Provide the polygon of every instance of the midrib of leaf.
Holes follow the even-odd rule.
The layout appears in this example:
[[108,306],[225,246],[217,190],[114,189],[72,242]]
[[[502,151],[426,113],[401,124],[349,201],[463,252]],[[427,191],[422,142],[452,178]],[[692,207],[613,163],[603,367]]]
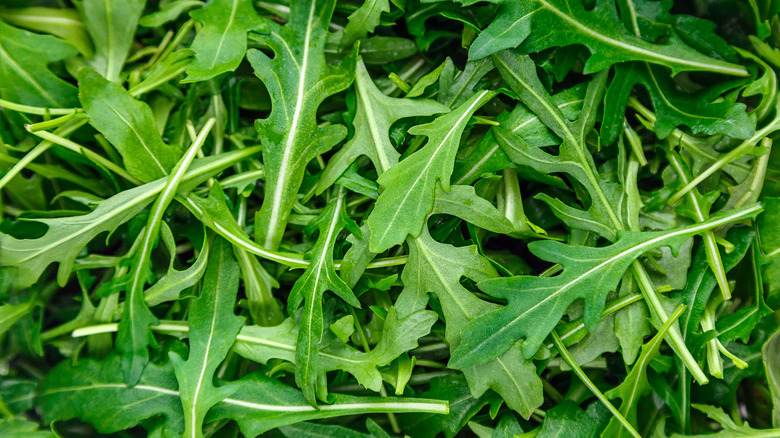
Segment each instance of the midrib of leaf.
[[[447,414],[449,410],[446,402],[435,403],[429,402],[386,402],[364,403],[338,403],[313,407],[309,405],[291,405],[263,404],[227,398],[219,402],[239,406],[260,411],[283,412],[309,412],[318,410],[329,411],[337,411],[364,410],[368,413],[372,412],[379,413],[398,410],[406,412],[426,412]],[[87,386],[79,386],[59,388],[43,392],[41,396],[51,395],[56,393],[118,388],[123,389],[130,389],[125,384],[96,384]],[[179,392],[168,388],[146,385],[136,385],[131,389],[148,391],[179,398]]]
[[580,161],[577,165],[583,169],[601,204],[608,215],[615,229],[619,231],[624,229],[623,224],[616,215],[611,205],[608,201],[601,187],[594,171],[585,155],[584,146],[576,139],[567,122],[561,118],[562,114],[554,108],[528,84],[508,66],[500,56],[493,56],[494,62],[500,62],[504,67],[505,71],[513,76],[517,82],[523,86],[545,109],[564,133],[566,137],[564,140],[570,143],[572,147],[576,150]]
[[[415,188],[424,178],[435,157],[439,154],[439,152],[445,145],[452,134],[459,128],[463,121],[469,119],[473,109],[480,104],[482,99],[490,91],[486,90],[483,90],[478,97],[474,98],[473,102],[456,122],[439,143],[431,156],[432,157],[416,177],[412,183],[408,185],[408,189],[398,205],[404,205],[409,197],[415,189]],[[403,209],[397,208],[388,222],[390,224],[394,224],[396,219]],[[384,236],[393,226],[388,226],[385,230]]]
[[285,147],[280,166],[279,181],[275,188],[271,201],[271,212],[268,229],[265,235],[265,241],[264,246],[268,249],[273,249],[273,243],[276,238],[281,206],[282,201],[284,197],[284,189],[286,186],[286,176],[289,171],[290,159],[297,134],[297,128],[304,103],[306,74],[308,66],[311,34],[316,2],[312,1],[307,23],[304,45],[303,57],[301,66],[295,107],[288,137],[285,143]]
[[45,89],[25,70],[16,62],[4,48],[0,42],[0,53],[9,63],[13,68],[16,71],[31,84],[55,106],[62,106],[56,98],[55,98]]
[[473,349],[479,349],[488,341],[496,337],[500,337],[503,332],[515,324],[526,315],[549,301],[556,299],[564,292],[586,278],[612,263],[623,258],[635,258],[651,248],[679,236],[694,235],[704,230],[712,229],[724,224],[749,216],[762,210],[761,205],[757,204],[741,210],[733,210],[717,219],[683,228],[646,241],[638,245],[623,251],[613,256],[566,283],[532,306],[520,313],[508,323],[475,345]]
[[714,64],[707,64],[669,56],[658,53],[638,47],[607,37],[589,28],[585,25],[573,19],[569,15],[553,6],[545,0],[536,0],[544,5],[544,7],[565,21],[569,23],[588,35],[592,39],[601,41],[607,44],[622,48],[630,52],[645,55],[650,57],[696,68],[705,71],[709,71],[740,76],[744,76],[748,73],[742,68],[731,68]]
[[229,18],[228,23],[224,31],[221,35],[220,38],[215,55],[212,61],[210,68],[213,69],[218,59],[224,43],[225,36],[228,32],[232,26],[234,21],[236,12],[237,10],[238,0],[233,0],[232,4],[231,13]]
[[129,122],[122,114],[122,113],[115,108],[104,99],[101,94],[97,94],[93,97],[103,102],[102,103],[107,107],[130,129],[146,151],[148,156],[152,159],[162,173],[163,175],[168,174],[166,170],[146,143],[146,142],[136,128],[135,124]]

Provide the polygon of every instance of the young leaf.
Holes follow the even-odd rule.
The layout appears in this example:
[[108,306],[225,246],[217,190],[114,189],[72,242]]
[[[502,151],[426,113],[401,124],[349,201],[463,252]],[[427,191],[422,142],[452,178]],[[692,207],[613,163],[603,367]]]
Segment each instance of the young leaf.
[[423,125],[417,125],[408,132],[414,135],[424,135],[429,138],[425,146],[381,175],[378,181],[383,190],[367,220],[371,233],[370,247],[372,252],[380,253],[392,246],[399,244],[409,235],[416,236],[420,234],[424,224],[424,220],[432,210],[437,181],[446,192],[450,190],[450,178],[460,138],[469,119],[475,111],[493,97],[495,93],[483,90],[448,114],[439,117],[433,122]]
[[247,43],[247,31],[259,29],[262,22],[249,0],[217,0],[209,3],[206,7],[189,12],[192,18],[203,25],[192,42],[191,48],[195,53],[195,61],[186,69],[187,76],[183,82],[195,82],[208,80],[228,71],[234,71],[238,66],[246,53]]
[[244,318],[233,314],[238,288],[239,269],[231,250],[231,245],[217,237],[204,278],[201,295],[191,306],[188,318],[189,326],[190,352],[186,361],[175,352],[170,355],[178,382],[181,401],[184,408],[185,430],[183,435],[189,437],[202,437],[203,419],[210,408],[235,392],[239,388],[229,385],[215,387],[213,383],[214,373],[227,354],[244,322]]
[[122,71],[134,39],[134,34],[145,5],[145,0],[130,0],[119,2],[108,0],[85,0],[76,3],[77,8],[82,16],[85,25],[95,47],[95,54],[88,62],[99,74],[109,81],[119,83]]
[[92,125],[112,143],[122,157],[125,167],[130,174],[144,182],[148,182],[166,176],[175,165],[181,156],[179,147],[166,144],[156,129],[152,112],[147,104],[133,99],[123,87],[107,80],[90,68],[82,68],[79,72],[80,99]]
[[304,176],[305,165],[317,155],[326,152],[347,135],[343,125],[332,125],[321,128],[317,126],[316,113],[321,102],[327,97],[348,88],[354,77],[356,59],[354,55],[347,57],[339,67],[327,66],[324,52],[325,34],[335,4],[335,0],[306,0],[292,2],[289,22],[285,26],[269,23],[270,34],[261,39],[275,52],[273,59],[258,50],[250,50],[247,56],[257,76],[263,81],[274,102],[270,117],[256,121],[256,127],[262,139],[264,164],[266,173],[265,197],[256,221],[255,239],[267,249],[275,250],[279,247],[289,214]]
[[317,185],[317,195],[333,184],[355,160],[358,156],[365,155],[369,157],[380,175],[397,164],[400,156],[391,142],[388,133],[391,125],[401,118],[423,116],[446,112],[448,108],[429,100],[398,99],[385,96],[376,86],[369,75],[361,59],[358,64],[355,79],[358,101],[354,122],[355,134],[329,161]]
[[[516,277],[486,280],[479,283],[480,289],[495,297],[507,299],[510,303],[505,307],[478,317],[465,328],[462,343],[453,353],[450,366],[465,367],[483,363],[498,356],[508,349],[517,341],[523,339],[522,348],[525,357],[532,357],[571,303],[580,298],[585,300],[585,326],[593,328],[600,319],[607,293],[616,287],[620,279],[635,259],[650,250],[664,246],[676,247],[692,236],[706,230],[756,215],[762,210],[759,204],[746,209],[736,210],[715,215],[708,221],[671,231],[637,233],[633,232],[624,232],[617,242],[607,247],[596,248],[571,246],[551,241],[537,241],[529,244],[529,250],[541,259],[562,265],[564,272],[554,277],[520,276]],[[515,290],[524,290],[523,294],[514,294]]]
[[36,34],[13,27],[0,21],[0,97],[11,101],[34,106],[60,108],[69,108],[77,105],[76,89],[70,84],[54,75],[48,68],[48,64],[68,58],[77,54],[74,47],[58,38]]
[[310,227],[316,227],[320,230],[317,242],[310,253],[312,263],[294,285],[288,300],[288,312],[292,313],[297,310],[301,303],[305,304],[301,318],[301,322],[296,349],[296,382],[310,403],[314,403],[314,392],[319,370],[319,345],[322,339],[323,327],[322,301],[324,292],[330,290],[353,307],[360,307],[360,302],[346,283],[336,274],[333,262],[333,250],[339,233],[347,226],[354,233],[360,232],[356,224],[348,217],[344,208],[345,191],[340,189],[336,199],[330,202],[324,211]]
[[349,15],[347,25],[339,32],[335,34],[340,36],[340,46],[343,50],[348,49],[357,41],[364,38],[376,28],[380,22],[380,17],[383,12],[389,12],[390,8],[388,0],[365,0],[362,5]]

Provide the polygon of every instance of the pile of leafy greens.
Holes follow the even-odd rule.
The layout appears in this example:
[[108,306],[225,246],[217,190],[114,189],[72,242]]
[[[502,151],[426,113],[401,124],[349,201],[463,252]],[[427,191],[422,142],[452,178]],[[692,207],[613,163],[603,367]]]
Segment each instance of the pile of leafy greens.
[[780,154],[771,147],[780,130],[780,2],[775,0],[346,0],[4,0],[0,4],[0,437],[256,437],[583,437],[780,436],[780,252]]

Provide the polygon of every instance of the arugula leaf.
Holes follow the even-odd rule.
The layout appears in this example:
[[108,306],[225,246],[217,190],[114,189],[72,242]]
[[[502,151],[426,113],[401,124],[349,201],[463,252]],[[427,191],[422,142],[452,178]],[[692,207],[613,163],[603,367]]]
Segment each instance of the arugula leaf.
[[261,30],[262,21],[248,0],[219,0],[209,3],[206,7],[189,12],[190,16],[203,25],[193,41],[191,48],[195,53],[195,58],[193,63],[187,67],[185,82],[206,81],[226,72],[235,70],[238,66],[246,53],[247,32],[251,30]]
[[232,255],[230,245],[222,239],[217,239],[204,278],[202,295],[192,304],[188,318],[189,326],[190,351],[186,361],[174,352],[170,354],[179,386],[180,397],[184,408],[185,436],[201,437],[203,420],[210,408],[235,392],[238,388],[227,385],[216,387],[213,384],[214,373],[229,351],[232,343],[244,323],[244,318],[232,315],[238,289],[238,265]]
[[634,35],[622,26],[613,0],[596,0],[594,7],[588,11],[580,0],[535,0],[502,8],[500,13],[511,17],[495,20],[488,36],[502,36],[500,40],[485,38],[484,43],[471,47],[470,54],[481,57],[490,55],[503,49],[518,46],[523,53],[533,53],[552,47],[582,44],[592,53],[584,67],[584,74],[598,72],[616,63],[628,61],[643,61],[668,67],[673,75],[683,71],[709,71],[730,75],[743,76],[748,74],[743,67],[708,57],[687,46],[677,34],[672,32],[665,44],[654,44]]
[[329,161],[317,185],[317,194],[321,193],[335,182],[355,159],[362,155],[369,157],[379,175],[396,165],[400,156],[391,143],[388,132],[392,124],[403,118],[431,115],[449,110],[433,101],[425,100],[397,99],[386,96],[379,90],[371,79],[362,60],[358,61],[355,80],[358,102],[354,123],[355,134]]
[[[319,229],[318,241],[310,253],[313,262],[296,282],[288,299],[288,312],[293,313],[303,303],[305,304],[301,318],[301,323],[296,346],[296,382],[310,403],[314,403],[315,387],[318,374],[319,345],[322,339],[323,327],[322,302],[324,291],[329,290],[354,307],[360,307],[360,302],[346,283],[336,274],[333,261],[333,247],[339,234],[344,228],[348,228],[354,233],[359,233],[359,228],[346,214],[344,207],[344,190],[340,189],[336,199],[329,204],[323,212],[309,227]],[[321,399],[325,398],[325,394],[319,394]]]
[[133,99],[124,88],[105,79],[91,68],[83,68],[78,72],[80,99],[92,125],[111,142],[120,154],[129,173],[145,183],[166,176],[176,164],[182,154],[179,147],[165,144],[155,126],[152,111],[145,103]]
[[263,156],[266,179],[265,198],[255,224],[255,239],[267,249],[275,250],[279,247],[289,214],[303,179],[305,167],[316,155],[326,152],[347,135],[345,128],[339,124],[320,128],[316,124],[316,111],[324,99],[347,88],[354,78],[356,56],[354,52],[337,67],[328,67],[323,50],[325,42],[324,34],[335,4],[333,0],[295,1],[291,6],[289,23],[283,27],[269,22],[269,33],[261,39],[275,52],[273,59],[258,50],[250,50],[247,56],[256,74],[263,82],[276,103],[267,119],[257,119],[256,127],[263,141]]
[[481,91],[462,104],[458,108],[428,124],[416,126],[408,132],[414,135],[424,135],[428,137],[428,141],[424,147],[381,175],[378,180],[382,190],[374,209],[367,219],[367,224],[371,230],[370,239],[370,251],[378,253],[404,241],[407,235],[417,236],[421,231],[425,218],[432,209],[435,192],[438,181],[445,192],[450,190],[450,178],[455,157],[461,136],[471,115],[495,95],[491,91]]
[[61,108],[73,107],[77,105],[76,90],[72,85],[53,74],[48,68],[48,64],[74,56],[77,52],[71,45],[55,37],[40,35],[18,29],[0,21],[0,71],[0,98],[35,106]]
[[101,75],[109,81],[118,83],[134,39],[134,34],[145,5],[145,0],[129,0],[121,2],[114,2],[110,0],[83,0],[76,3],[77,9],[82,17],[95,49],[94,56],[89,60],[89,64]]
[[[453,352],[450,367],[464,367],[483,363],[499,355],[520,339],[525,339],[522,343],[523,354],[528,358],[534,355],[566,309],[575,300],[581,298],[585,300],[585,327],[595,327],[603,310],[607,292],[615,288],[623,275],[634,260],[645,252],[663,246],[678,246],[693,235],[759,213],[762,207],[756,206],[717,215],[705,222],[671,231],[635,233],[626,231],[612,246],[598,248],[569,246],[553,241],[537,241],[528,246],[537,257],[563,266],[563,272],[555,277],[545,278],[526,276],[480,281],[479,288],[492,296],[509,300],[508,306],[476,318],[466,327],[461,345]],[[519,295],[510,292],[519,289],[524,290],[525,294]],[[535,324],[528,324],[528,318],[534,319]]]

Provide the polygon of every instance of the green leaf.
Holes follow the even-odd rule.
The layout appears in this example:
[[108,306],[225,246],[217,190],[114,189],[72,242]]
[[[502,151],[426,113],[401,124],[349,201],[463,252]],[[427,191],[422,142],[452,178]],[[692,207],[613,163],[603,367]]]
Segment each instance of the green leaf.
[[372,252],[382,252],[390,247],[403,242],[407,235],[418,236],[422,230],[425,218],[432,210],[437,181],[446,192],[450,190],[450,177],[461,136],[469,119],[475,111],[493,97],[495,93],[483,90],[448,114],[439,117],[433,122],[413,127],[409,132],[414,135],[424,135],[428,137],[428,141],[424,147],[388,170],[378,178],[382,191],[373,211],[368,217],[367,222],[371,230],[370,248]]
[[233,256],[231,246],[221,238],[217,238],[204,278],[201,296],[191,305],[188,317],[190,346],[189,356],[186,361],[176,353],[170,354],[178,382],[181,401],[184,408],[185,428],[184,435],[191,437],[202,437],[203,420],[210,408],[235,392],[239,388],[229,385],[215,387],[213,383],[214,373],[227,354],[244,322],[244,318],[233,315],[238,288],[239,271],[238,264]]
[[6,418],[1,420],[0,421],[0,434],[5,437],[12,438],[54,438],[55,436],[51,431],[43,430],[39,430],[39,425],[31,421],[21,418]]
[[196,0],[177,0],[166,3],[157,11],[144,16],[138,21],[141,26],[152,28],[159,27],[171,21],[176,20],[179,16],[188,11],[195,8],[201,7],[203,3]]
[[215,406],[206,417],[206,422],[222,419],[236,420],[243,435],[252,437],[278,427],[311,420],[370,413],[379,413],[428,412],[436,414],[445,414],[449,411],[447,401],[417,398],[375,397],[359,397],[337,394],[330,394],[331,403],[315,407],[309,406],[300,392],[258,372],[249,375],[234,383],[240,388],[232,396]]
[[[112,231],[138,214],[153,201],[166,185],[166,180],[161,179],[122,192],[96,204],[95,208],[85,215],[60,217],[48,219],[36,219],[35,222],[48,226],[44,235],[34,239],[18,239],[6,233],[0,233],[0,267],[15,271],[13,287],[22,288],[27,287],[36,282],[45,268],[55,262],[59,263],[57,278],[59,284],[63,285],[67,282],[76,258],[84,247],[97,236],[103,233]],[[182,180],[182,190],[188,190],[213,176],[222,170],[257,153],[260,148],[247,148],[197,160],[193,164]]]
[[744,104],[727,101],[712,102],[713,96],[706,94],[694,95],[678,91],[675,84],[660,68],[645,63],[621,64],[615,66],[615,73],[604,100],[610,104],[606,106],[602,130],[603,141],[608,144],[613,142],[622,130],[625,114],[625,107],[631,90],[639,83],[648,93],[657,117],[654,127],[656,135],[662,139],[668,137],[677,126],[689,126],[694,134],[724,134],[734,138],[744,139],[750,137],[754,131],[754,123],[747,114]]
[[108,0],[81,0],[76,5],[93,43],[95,50],[94,56],[89,60],[89,64],[102,76],[109,81],[118,83],[126,60],[134,40],[134,34],[145,5],[145,0],[130,0],[119,2]]
[[[40,394],[43,417],[46,422],[61,421],[77,418],[90,423],[101,433],[111,433],[128,429],[153,416],[162,416],[165,427],[175,433],[182,433],[184,426],[182,404],[178,399],[177,384],[172,367],[169,363],[164,365],[148,364],[136,387],[128,387],[124,384],[120,367],[120,359],[116,354],[102,361],[83,359],[75,366],[67,360],[63,361],[47,375]],[[121,400],[124,409],[114,409],[114,402]]]
[[30,299],[25,302],[16,304],[7,303],[0,306],[0,337],[6,332],[21,318],[28,314],[32,310],[35,303],[35,299]]
[[323,212],[310,227],[319,229],[318,241],[310,253],[312,263],[295,283],[288,299],[288,313],[294,313],[302,303],[304,304],[296,348],[296,382],[303,391],[309,403],[314,403],[314,392],[319,370],[319,345],[322,339],[323,329],[322,299],[325,291],[331,291],[352,306],[360,308],[360,303],[350,288],[336,273],[333,261],[333,252],[337,237],[345,227],[349,227],[353,233],[359,233],[359,227],[347,216],[344,206],[344,192],[342,188],[334,201],[330,202]]
[[335,4],[334,0],[295,1],[291,6],[289,22],[285,26],[269,23],[270,34],[261,39],[275,52],[273,59],[258,50],[250,50],[247,56],[256,74],[264,83],[275,104],[268,118],[255,121],[263,146],[263,161],[266,173],[265,199],[256,220],[255,239],[267,249],[274,250],[279,247],[289,214],[303,179],[305,167],[316,155],[326,152],[347,135],[343,125],[317,126],[316,111],[324,99],[347,88],[354,78],[356,57],[352,55],[346,58],[341,65],[334,67],[327,66],[324,53],[325,34]]
[[82,68],[79,72],[80,99],[92,125],[107,138],[122,156],[125,167],[129,173],[144,182],[149,182],[167,175],[181,156],[181,151],[178,147],[165,144],[157,130],[151,110],[147,104],[133,99],[124,88],[103,78],[95,71],[89,68]]
[[[481,300],[461,285],[460,280],[464,276],[478,282],[496,276],[496,272],[488,260],[478,254],[476,246],[458,248],[435,242],[425,227],[419,238],[409,239],[410,256],[402,275],[404,289],[397,301],[397,308],[401,315],[423,307],[427,301],[427,293],[434,293],[441,304],[446,322],[446,339],[452,352],[461,343],[461,331],[471,319],[498,309],[497,305]],[[500,394],[511,408],[517,411],[527,418],[543,402],[541,383],[536,374],[532,363],[524,358],[519,350],[514,348],[486,363],[462,368],[474,397],[479,397],[488,389],[492,389]]]
[[392,124],[403,118],[431,115],[448,111],[448,108],[429,100],[398,99],[386,96],[375,85],[361,60],[357,65],[355,80],[358,101],[354,122],[355,134],[330,160],[317,185],[317,194],[322,193],[326,188],[330,187],[359,156],[364,155],[369,157],[380,175],[397,164],[400,156],[392,144],[388,133]]
[[540,51],[552,47],[582,44],[592,53],[584,67],[585,74],[601,71],[616,63],[628,61],[643,61],[669,67],[674,75],[682,71],[708,71],[731,75],[744,76],[748,74],[743,67],[705,56],[688,46],[676,33],[672,32],[665,44],[654,44],[632,34],[621,23],[613,0],[596,0],[593,9],[586,10],[581,0],[535,0],[521,3],[509,1],[502,4],[499,18],[492,23],[487,37],[471,46],[470,53],[471,58],[488,56],[502,49],[514,47],[521,44],[520,50],[526,54]]
[[508,234],[514,231],[512,223],[487,200],[477,195],[473,186],[463,185],[454,185],[449,192],[445,192],[441,187],[437,186],[432,214],[449,214],[460,218],[481,228],[498,233]]
[[[641,353],[629,374],[622,383],[604,394],[610,400],[620,398],[621,402],[619,411],[632,426],[638,426],[637,414],[639,399],[649,392],[650,388],[646,370],[650,362],[657,354],[664,337],[668,331],[677,320],[684,310],[681,306],[650,341],[641,347]],[[614,416],[602,433],[602,436],[615,437],[632,436]]]
[[569,437],[590,438],[596,438],[609,417],[608,411],[599,403],[593,403],[585,410],[580,409],[576,404],[568,400],[564,400],[553,408],[549,410],[545,416],[543,424],[536,437],[541,438]]
[[[208,241],[204,235],[203,245],[194,263],[189,267],[183,270],[176,270],[174,266],[176,250],[174,242],[167,247],[171,256],[170,261],[166,274],[145,291],[145,300],[148,306],[154,306],[164,302],[178,300],[179,296],[182,291],[195,285],[201,278],[204,275],[209,257],[209,248]],[[169,229],[163,228],[163,237],[165,241],[166,230],[170,233]],[[170,235],[170,240],[173,241],[173,236]]]
[[28,7],[15,9],[3,9],[0,13],[0,18],[9,24],[25,28],[39,32],[48,33],[63,39],[73,45],[84,56],[91,57],[93,53],[91,41],[85,27],[77,13],[74,9],[60,9],[41,7]]
[[[719,432],[713,434],[699,435],[694,436],[704,436],[718,438],[758,437],[773,436],[780,433],[780,429],[762,430],[752,428],[747,422],[737,425],[731,417],[721,408],[713,406],[692,403],[691,406],[719,424],[723,429]],[[684,436],[693,436],[691,435],[685,435],[673,434],[670,438],[680,438]]]
[[390,8],[388,0],[365,0],[363,4],[348,16],[348,22],[344,29],[336,34],[341,36],[340,43],[342,50],[350,48],[355,42],[365,37],[375,29],[380,23],[380,17],[383,12],[389,12]]
[[58,38],[36,34],[13,27],[0,21],[0,98],[28,105],[53,108],[67,108],[77,106],[76,88],[53,74],[48,68],[48,64],[74,56],[77,52],[73,46]]
[[202,24],[193,41],[191,48],[195,53],[195,61],[186,69],[187,76],[183,82],[194,82],[207,80],[229,71],[234,71],[245,56],[247,48],[247,32],[251,30],[258,30],[263,24],[249,0],[215,0],[203,8],[190,12],[191,18]]
[[[449,366],[458,367],[474,366],[496,357],[508,349],[517,341],[523,339],[522,350],[525,357],[532,357],[572,302],[581,298],[585,301],[584,319],[586,327],[593,328],[600,319],[607,293],[614,289],[633,261],[647,251],[664,246],[676,247],[692,236],[715,227],[753,216],[762,210],[758,204],[746,209],[734,210],[716,215],[706,222],[670,231],[635,233],[626,231],[612,246],[598,248],[568,245],[550,241],[537,241],[529,244],[529,250],[539,258],[563,266],[563,272],[554,277],[521,276],[481,281],[479,285],[480,289],[495,297],[509,300],[507,306],[478,317],[466,327],[461,344],[454,353]],[[514,290],[524,290],[523,295],[514,294]]]

